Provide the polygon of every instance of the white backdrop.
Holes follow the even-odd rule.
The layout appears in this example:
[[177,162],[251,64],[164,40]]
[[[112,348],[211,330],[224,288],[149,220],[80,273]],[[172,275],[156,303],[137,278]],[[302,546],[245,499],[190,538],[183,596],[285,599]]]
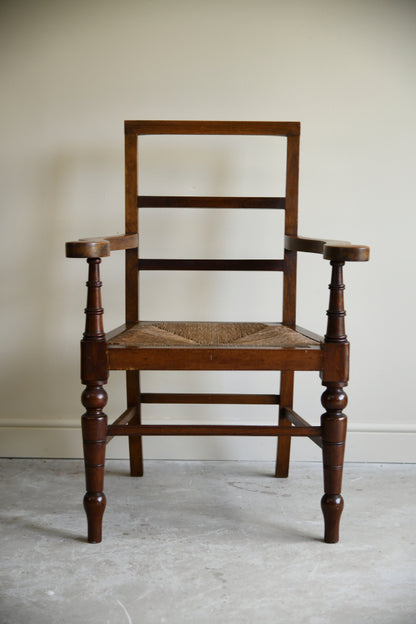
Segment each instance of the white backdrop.
[[[83,330],[86,270],[84,261],[64,259],[64,240],[123,231],[123,119],[232,119],[301,121],[300,235],[338,237],[372,246],[371,263],[350,265],[345,269],[347,330],[352,346],[349,414],[350,430],[347,458],[364,461],[414,461],[415,422],[413,396],[415,339],[405,327],[414,321],[414,184],[416,134],[414,69],[416,60],[416,5],[413,1],[263,0],[175,0],[39,2],[5,1],[0,7],[1,149],[2,353],[1,359],[0,454],[10,456],[80,456],[80,395],[78,341]],[[161,156],[163,145],[143,146],[144,188],[173,192],[266,194],[275,188],[273,174],[280,151],[254,138],[252,153],[247,142],[238,147],[238,159],[233,159],[231,145],[211,142],[207,150],[180,142],[177,157]],[[193,318],[233,319],[233,307],[245,309],[244,320],[258,319],[263,300],[262,320],[270,320],[280,308],[279,277],[241,276],[232,287],[229,276],[222,279],[218,296],[212,298],[213,277],[148,275],[143,279],[143,318],[164,314],[165,318],[179,318],[186,295]],[[265,239],[247,213],[220,215],[221,237],[214,236],[214,219],[203,212],[181,217],[180,227],[161,214],[143,219],[148,255],[167,254],[182,232],[188,256],[242,255],[248,249],[262,253],[273,244],[280,216],[265,215]],[[145,441],[146,457],[273,459],[275,442],[261,439],[149,439]],[[144,374],[144,390],[278,392],[275,374],[210,374],[204,381],[199,374]],[[330,267],[319,256],[299,255],[299,324],[324,332]],[[221,422],[275,422],[274,408],[148,407],[144,417],[149,421],[174,419]],[[122,253],[103,262],[105,324],[107,330],[122,322]],[[301,374],[297,383],[296,409],[313,423],[319,421],[321,387],[317,375]],[[115,418],[124,408],[122,375],[113,373],[109,385],[108,415]],[[308,440],[294,440],[294,458],[317,459],[320,453]],[[126,441],[117,439],[110,448],[111,456],[126,457]]]

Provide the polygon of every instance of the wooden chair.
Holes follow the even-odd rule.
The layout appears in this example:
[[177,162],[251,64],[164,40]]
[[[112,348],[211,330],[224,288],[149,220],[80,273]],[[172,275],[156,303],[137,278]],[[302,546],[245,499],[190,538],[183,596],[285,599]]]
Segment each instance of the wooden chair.
[[[86,387],[81,400],[86,410],[82,420],[86,481],[84,504],[88,521],[88,542],[101,542],[102,519],[106,502],[103,485],[106,444],[115,436],[129,436],[131,476],[143,475],[142,435],[204,435],[272,436],[279,438],[275,477],[288,477],[291,436],[306,436],[323,449],[324,493],[321,503],[325,526],[325,542],[333,543],[339,540],[339,522],[343,507],[341,484],[347,420],[343,412],[348,400],[344,390],[348,380],[349,346],[344,328],[343,281],[342,271],[345,261],[367,261],[370,248],[342,242],[304,238],[297,235],[299,146],[300,126],[299,122],[127,121],[125,125],[125,180],[126,184],[125,235],[80,240],[66,244],[66,256],[87,259],[89,269],[85,332],[81,344],[81,380]],[[165,135],[268,135],[287,141],[286,182],[286,197],[244,197],[138,196],[138,136]],[[285,210],[285,232],[284,257],[280,259],[227,260],[149,259],[138,257],[138,207],[241,208]],[[283,271],[283,314],[281,323],[244,323],[140,321],[138,312],[139,270],[184,270]],[[232,370],[281,371],[280,394],[203,394],[141,393],[138,372],[143,370]],[[141,403],[198,404],[279,404],[279,426],[208,425],[169,425],[141,424]],[[322,338],[296,325],[296,264],[298,251],[322,254],[332,266],[326,336]],[[115,250],[126,250],[126,272],[125,325],[109,333],[104,334],[99,265],[102,259]],[[293,410],[294,371],[318,371],[326,389],[322,396],[323,413],[320,426],[312,426]],[[107,401],[106,384],[110,370],[125,370],[127,378],[127,408],[113,424],[108,424],[103,410]]]

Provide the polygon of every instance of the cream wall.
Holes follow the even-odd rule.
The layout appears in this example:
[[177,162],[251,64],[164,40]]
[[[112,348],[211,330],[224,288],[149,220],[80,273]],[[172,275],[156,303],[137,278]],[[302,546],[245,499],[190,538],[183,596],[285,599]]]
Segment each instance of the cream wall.
[[[0,454],[8,456],[80,456],[78,343],[83,327],[86,270],[84,262],[64,259],[64,241],[84,236],[123,232],[123,120],[135,118],[301,120],[300,234],[341,238],[372,245],[371,263],[346,267],[347,332],[352,343],[348,460],[414,461],[415,427],[413,394],[415,340],[405,327],[414,325],[414,191],[416,128],[415,109],[416,3],[399,0],[188,1],[180,0],[35,2],[3,1],[0,8],[1,125],[2,353],[1,359]],[[233,161],[229,145],[211,143],[205,153],[197,142],[191,151],[181,143],[176,161],[167,159],[158,143],[143,156],[149,188],[162,188],[170,181],[186,192],[234,192],[272,188],[273,157],[270,145],[256,141],[252,155],[242,143]],[[245,305],[245,319],[255,318],[264,297],[267,321],[281,305],[276,282],[239,276],[236,287],[223,278],[219,298],[211,299],[212,275],[204,282],[192,275],[146,278],[142,288],[151,297],[143,309],[144,318],[167,309],[171,318],[178,318],[188,292],[193,317],[231,318],[232,303]],[[221,458],[274,458],[274,442],[260,439],[149,439],[145,443],[146,457]],[[214,239],[212,217],[202,214],[198,223],[192,216],[180,224],[191,256],[193,243],[206,254],[218,255],[231,239],[234,256],[242,255],[233,233],[242,235],[261,254],[264,242],[248,215],[219,217],[226,235]],[[211,375],[206,382],[193,372],[186,387],[184,374],[145,374],[143,382],[148,389],[239,391],[275,391],[275,375]],[[301,256],[299,280],[299,322],[320,333],[324,330],[329,269],[319,257]],[[275,410],[255,414],[252,408],[163,408],[147,408],[148,420],[175,418],[241,422],[257,419],[273,423]],[[122,255],[103,261],[105,320],[107,330],[122,321]],[[313,422],[319,420],[321,387],[316,375],[299,375],[296,408]],[[151,248],[157,233],[165,250],[179,231],[173,222],[156,217],[145,220]],[[111,375],[108,414],[114,418],[123,408],[121,374]],[[320,453],[308,441],[294,440],[294,458],[317,459]],[[126,441],[117,439],[110,448],[111,456],[126,456]],[[273,244],[275,222],[268,214],[266,243]],[[255,296],[247,297],[246,281],[253,285]],[[191,164],[192,178],[183,178],[183,170]],[[162,177],[155,174],[155,166],[165,166]]]

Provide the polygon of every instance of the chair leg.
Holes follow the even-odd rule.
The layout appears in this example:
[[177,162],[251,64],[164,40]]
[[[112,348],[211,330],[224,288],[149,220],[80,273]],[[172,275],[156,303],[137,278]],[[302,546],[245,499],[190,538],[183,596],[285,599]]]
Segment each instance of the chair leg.
[[[127,402],[128,406],[135,406],[136,410],[135,415],[129,423],[133,425],[140,425],[141,423],[140,385],[140,372],[135,370],[126,372]],[[143,476],[143,463],[142,440],[142,436],[130,436],[129,440],[130,474],[134,477],[138,477]]]
[[87,386],[82,395],[82,402],[87,411],[82,418],[82,427],[86,485],[86,493],[84,497],[84,508],[87,516],[88,528],[88,543],[99,543],[102,539],[102,520],[106,504],[106,499],[103,490],[106,438],[107,417],[102,411],[107,402],[107,394],[102,385],[102,381],[95,384]]
[[84,507],[87,515],[88,525],[88,543],[101,543],[102,535],[102,519],[106,503],[106,499],[103,490],[106,438],[107,418],[103,411],[107,401],[107,394],[103,386],[107,382],[108,374],[106,352],[106,345],[102,319],[104,311],[101,304],[100,258],[88,258],[89,271],[87,284],[88,288],[85,331],[81,344],[81,380],[86,387],[82,394],[82,403],[86,409],[86,413],[82,416],[82,426],[86,483],[86,493],[84,497]]
[[326,382],[327,390],[323,393],[321,401],[326,411],[321,418],[324,483],[324,494],[321,501],[321,507],[324,515],[325,531],[324,542],[329,543],[336,543],[339,539],[339,525],[344,503],[341,493],[343,465],[347,424],[347,417],[342,412],[347,403],[347,396],[342,388],[347,384],[336,382]]
[[[142,436],[130,436],[129,439],[129,446],[130,468],[130,475],[133,477],[142,477],[144,472],[143,468],[142,447]],[[140,424],[140,419],[136,420],[130,422],[133,424]]]
[[[287,436],[278,437],[277,455],[275,473],[276,478],[287,478],[289,473],[289,469],[291,442],[291,437]],[[293,401],[294,375],[294,371],[282,371],[281,374],[280,401],[280,408],[284,407],[292,407]],[[283,414],[281,408],[279,414],[279,426],[291,426],[290,421]]]

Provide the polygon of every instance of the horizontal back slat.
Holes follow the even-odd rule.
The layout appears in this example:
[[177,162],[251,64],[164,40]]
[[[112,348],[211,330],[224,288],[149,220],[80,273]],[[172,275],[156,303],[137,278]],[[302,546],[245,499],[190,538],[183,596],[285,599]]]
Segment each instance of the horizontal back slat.
[[234,197],[194,196],[143,196],[137,197],[137,203],[138,207],[159,208],[226,208],[237,209],[241,208],[254,209],[285,209],[285,197]]
[[138,121],[125,121],[125,134],[132,134],[140,135],[153,134],[184,134],[243,135],[299,136],[300,132],[300,122],[265,122],[213,121],[153,121],[142,120]]
[[257,405],[261,404],[268,405],[277,405],[280,401],[280,396],[273,394],[219,394],[167,393],[141,393],[140,398],[141,403],[152,404],[238,404]]
[[243,271],[284,271],[284,261],[271,259],[148,259],[141,258],[137,261],[139,270],[218,270]]

